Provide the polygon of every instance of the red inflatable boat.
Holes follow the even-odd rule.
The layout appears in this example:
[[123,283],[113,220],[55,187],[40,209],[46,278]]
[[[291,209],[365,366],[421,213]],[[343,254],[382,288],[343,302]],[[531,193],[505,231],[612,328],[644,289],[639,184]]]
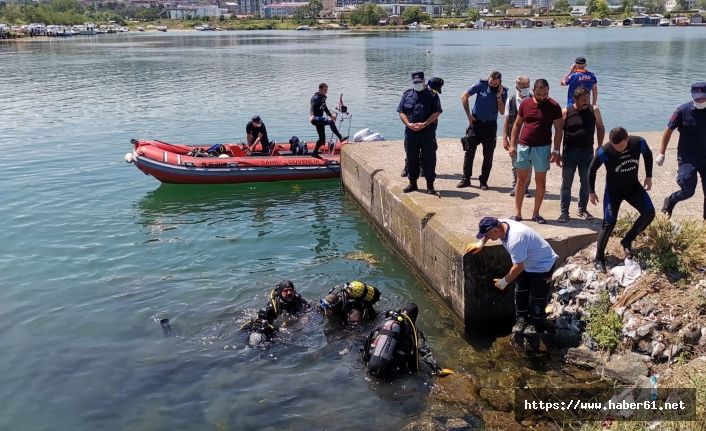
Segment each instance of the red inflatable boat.
[[[126,162],[133,163],[143,172],[154,177],[163,183],[202,184],[263,182],[336,178],[340,177],[340,148],[347,143],[337,143],[332,150],[321,154],[322,159],[315,158],[310,155],[293,155],[290,149],[290,144],[277,143],[272,146],[268,154],[258,153],[261,149],[258,145],[252,154],[246,153],[244,144],[222,144],[219,156],[197,157],[190,155],[197,151],[203,155],[211,146],[192,146],[180,144],[173,144],[152,140],[132,140],[135,149],[125,155]],[[313,151],[315,143],[306,143],[309,152]]]

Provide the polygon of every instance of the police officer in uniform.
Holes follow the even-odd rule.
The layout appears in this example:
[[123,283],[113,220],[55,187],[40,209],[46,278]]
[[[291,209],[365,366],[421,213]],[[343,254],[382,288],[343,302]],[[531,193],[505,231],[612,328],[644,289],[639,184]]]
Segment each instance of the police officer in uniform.
[[405,149],[409,167],[408,172],[409,185],[402,190],[406,193],[418,190],[417,182],[420,172],[419,154],[421,150],[423,156],[424,170],[428,193],[435,194],[434,184],[437,146],[435,132],[435,123],[442,111],[439,96],[432,91],[427,89],[425,85],[423,72],[413,72],[412,77],[413,88],[406,91],[403,95],[397,109],[401,120],[405,125]]
[[[677,182],[681,189],[667,197],[664,201],[662,211],[670,217],[674,208],[677,203],[690,198],[695,194],[698,180],[697,174],[701,176],[703,190],[706,199],[706,82],[696,82],[691,87],[692,101],[679,106],[672,116],[663,134],[660,151],[655,161],[658,166],[662,166],[665,159],[665,152],[674,129],[678,129],[680,133],[677,152],[678,160],[678,171]],[[705,198],[703,213],[704,220],[706,220],[706,200]]]
[[[463,177],[457,185],[458,188],[469,187],[472,173],[476,149],[480,143],[483,147],[483,163],[479,180],[481,190],[488,190],[487,182],[491,171],[497,133],[497,118],[499,112],[504,112],[508,94],[507,88],[501,85],[503,75],[498,71],[492,71],[487,79],[481,79],[469,89],[462,94],[461,101],[469,121],[467,132],[463,169]],[[475,94],[476,98],[472,112],[469,107],[469,98]]]
[[[437,94],[442,94],[442,88],[444,84],[444,79],[436,77],[431,77],[427,82],[427,89]],[[423,155],[420,150],[420,163],[421,167],[420,172],[420,176],[424,177],[425,176],[424,172]],[[408,165],[407,158],[405,158],[405,166],[401,176],[406,178],[408,175]],[[430,126],[435,132],[438,125],[438,119]]]

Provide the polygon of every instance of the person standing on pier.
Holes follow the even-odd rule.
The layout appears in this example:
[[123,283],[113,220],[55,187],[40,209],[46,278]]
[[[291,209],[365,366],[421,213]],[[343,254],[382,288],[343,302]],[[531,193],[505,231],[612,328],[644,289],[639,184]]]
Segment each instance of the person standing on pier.
[[[483,161],[479,181],[481,190],[488,190],[488,181],[492,166],[493,158],[497,137],[497,118],[499,113],[504,112],[508,94],[507,88],[501,85],[503,75],[498,71],[492,71],[487,79],[482,79],[461,95],[461,100],[469,122],[466,139],[467,146],[464,153],[463,176],[457,186],[458,188],[469,187],[472,173],[476,149],[480,143],[483,148]],[[474,95],[476,96],[472,112],[469,107],[469,98]]]
[[338,130],[335,124],[336,119],[335,115],[332,115],[327,106],[326,102],[328,87],[325,83],[319,84],[319,91],[312,96],[310,103],[310,123],[315,126],[318,136],[315,148],[311,157],[320,158],[318,151],[326,142],[326,135],[325,126],[330,126],[331,130],[338,138],[340,142],[346,141],[349,136],[343,137]]
[[[595,183],[597,171],[601,165],[606,164],[606,179],[603,203],[604,211],[604,218],[602,228],[598,235],[596,255],[594,265],[597,271],[606,273],[604,258],[606,246],[618,219],[618,213],[623,200],[639,211],[639,216],[625,236],[621,241],[621,246],[628,257],[632,255],[632,243],[638,235],[646,229],[655,218],[655,209],[648,193],[652,186],[653,156],[644,138],[637,136],[629,136],[627,131],[621,127],[616,127],[610,131],[609,138],[610,142],[598,150],[589,168],[589,198],[591,203],[596,205],[599,201],[595,191]],[[640,154],[644,158],[646,175],[643,186],[638,178]]]
[[605,129],[600,111],[597,106],[589,104],[590,96],[589,90],[584,87],[578,87],[574,92],[574,104],[567,108],[563,109],[564,129],[564,137],[562,157],[562,179],[560,201],[561,213],[558,220],[561,224],[570,221],[569,208],[571,200],[571,190],[575,173],[578,168],[580,186],[577,217],[587,220],[593,220],[593,216],[587,211],[589,196],[588,174],[589,168],[594,156],[594,135],[597,131],[598,146],[595,150],[597,152],[603,145],[605,134]]
[[568,94],[567,107],[574,105],[574,91],[579,87],[584,87],[588,89],[592,92],[592,102],[588,102],[593,105],[597,104],[598,89],[597,84],[597,78],[593,73],[586,70],[586,59],[583,57],[577,57],[569,72],[567,74],[561,81],[561,86],[568,86]]
[[405,91],[397,108],[401,120],[406,127],[404,134],[405,138],[404,143],[408,167],[408,175],[409,183],[402,191],[406,193],[418,190],[417,181],[420,175],[420,151],[422,152],[423,162],[428,194],[435,194],[434,184],[435,176],[437,143],[436,138],[436,129],[432,126],[442,112],[439,96],[426,87],[424,81],[424,72],[412,72],[412,80],[413,88]]
[[[549,97],[549,83],[544,79],[539,79],[534,82],[533,97],[523,102],[519,107],[517,117],[512,130],[509,153],[511,158],[516,158],[515,163],[517,170],[517,179],[515,201],[515,214],[510,218],[515,221],[522,221],[523,192],[529,179],[529,172],[532,167],[535,171],[536,192],[532,220],[539,224],[546,224],[545,220],[539,213],[546,191],[546,179],[551,163],[555,162],[561,167],[560,147],[563,135],[563,125],[562,110],[559,104]],[[554,129],[554,149],[552,152],[552,125]]]
[[513,266],[506,276],[495,280],[495,286],[503,291],[511,281],[516,283],[515,292],[516,323],[511,332],[517,334],[532,334],[543,333],[545,329],[546,307],[548,293],[551,286],[551,278],[558,256],[553,250],[547,241],[536,232],[523,224],[509,219],[498,219],[494,217],[484,217],[479,223],[479,232],[476,237],[480,241],[468,245],[466,252],[475,254],[479,253],[488,241],[500,240],[510,255]]
[[663,134],[660,151],[656,159],[657,166],[662,166],[665,159],[665,153],[674,129],[678,129],[680,133],[677,151],[678,167],[677,184],[682,188],[665,199],[663,205],[662,212],[671,217],[674,208],[677,203],[690,198],[695,194],[698,181],[697,174],[701,176],[702,186],[705,198],[703,212],[703,217],[706,221],[706,82],[696,82],[691,87],[691,95],[693,100],[678,107],[672,116]]
[[[530,86],[530,78],[524,75],[516,77],[516,93],[515,97],[509,97],[505,105],[503,131],[502,137],[503,141],[503,148],[509,152],[511,135],[513,125],[517,117],[518,108],[522,101],[532,97]],[[515,197],[515,188],[517,181],[517,175],[515,163],[515,158],[512,158],[512,176],[513,174],[512,188],[510,192],[511,197]],[[531,181],[531,168],[525,190],[525,197],[531,197],[529,190],[529,184]]]

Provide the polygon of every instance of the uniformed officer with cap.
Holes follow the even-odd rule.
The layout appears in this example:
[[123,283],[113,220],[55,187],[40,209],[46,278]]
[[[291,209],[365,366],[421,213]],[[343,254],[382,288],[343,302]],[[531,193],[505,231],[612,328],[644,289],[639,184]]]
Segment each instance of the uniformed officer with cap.
[[[662,211],[670,217],[674,208],[677,203],[692,197],[695,193],[698,180],[697,174],[701,176],[704,194],[706,198],[706,82],[696,82],[691,87],[691,95],[693,100],[678,107],[671,117],[663,135],[659,154],[656,160],[657,166],[662,166],[665,159],[665,152],[674,129],[678,129],[680,134],[677,149],[678,167],[677,183],[681,189],[664,199]],[[703,217],[706,221],[706,200],[704,200]]]
[[[428,79],[426,85],[428,90],[432,91],[436,94],[442,94],[442,90],[444,83],[444,79],[437,77],[433,77]],[[421,167],[420,172],[420,176],[425,176],[424,172],[423,155],[420,151],[420,163]],[[406,157],[405,160],[405,166],[401,176],[406,178],[408,175],[408,162]],[[432,123],[429,127],[434,129],[436,131],[438,124],[438,120]]]
[[403,95],[397,109],[401,120],[405,125],[405,149],[408,162],[408,173],[409,185],[402,190],[406,193],[418,190],[417,182],[420,172],[420,166],[419,155],[421,150],[423,157],[424,170],[428,193],[432,194],[436,193],[434,186],[437,147],[434,124],[442,112],[440,100],[437,94],[426,88],[424,81],[424,73],[420,71],[412,73],[413,88],[406,91]]
[[[500,113],[504,113],[507,100],[507,88],[501,85],[503,75],[498,71],[492,71],[487,79],[481,79],[461,95],[461,101],[469,121],[464,149],[463,177],[457,185],[458,188],[469,187],[472,173],[476,150],[479,144],[483,146],[483,161],[479,181],[481,190],[488,190],[487,182],[492,168],[493,157],[497,138],[497,118]],[[469,105],[469,98],[476,94],[476,99],[472,111]]]

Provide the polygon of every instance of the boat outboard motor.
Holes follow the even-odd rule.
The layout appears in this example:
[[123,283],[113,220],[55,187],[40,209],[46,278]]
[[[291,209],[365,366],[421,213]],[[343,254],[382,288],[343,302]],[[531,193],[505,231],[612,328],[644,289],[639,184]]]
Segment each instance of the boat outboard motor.
[[385,373],[392,362],[396,346],[401,337],[401,326],[402,318],[396,313],[392,313],[388,312],[388,317],[383,324],[375,339],[370,343],[369,350],[369,358],[367,362],[366,370],[368,374],[377,375],[381,375]]
[[383,136],[379,133],[374,133],[372,134],[367,136],[363,138],[363,142],[383,141],[385,140]]
[[368,128],[361,130],[354,134],[353,141],[356,142],[363,142],[363,139],[367,136],[374,134],[369,128]]

